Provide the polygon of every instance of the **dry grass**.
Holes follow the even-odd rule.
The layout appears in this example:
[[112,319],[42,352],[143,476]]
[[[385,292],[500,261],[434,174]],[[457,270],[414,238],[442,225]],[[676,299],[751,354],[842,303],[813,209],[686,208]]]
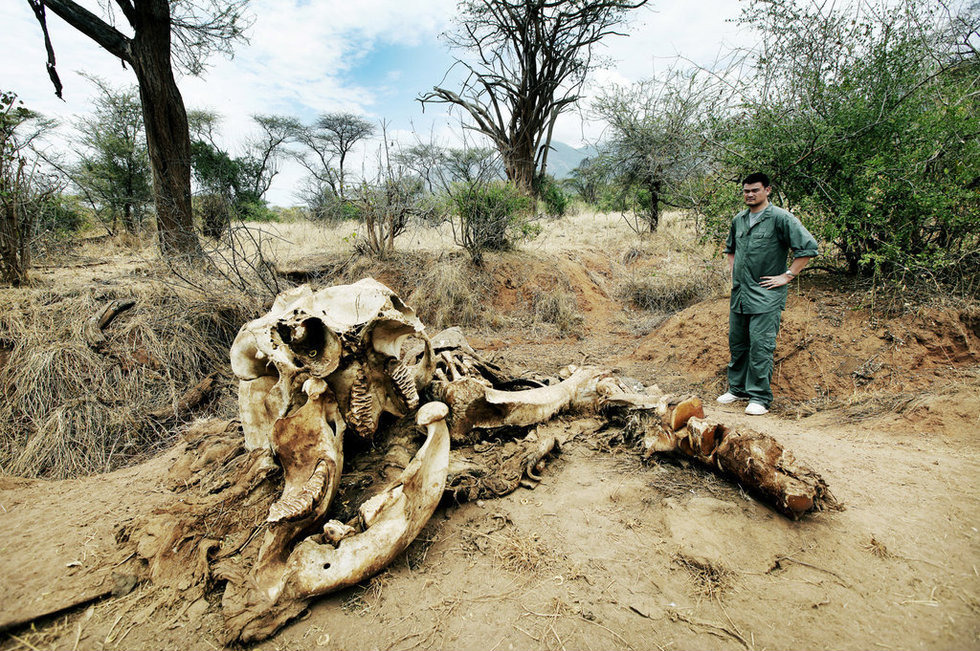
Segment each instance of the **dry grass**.
[[682,213],[669,213],[662,218],[658,232],[622,241],[613,251],[618,251],[617,263],[620,270],[616,291],[621,300],[635,311],[624,316],[623,325],[628,325],[633,332],[646,333],[658,326],[668,316],[698,302],[723,294],[728,286],[728,274],[724,262],[719,259],[713,246],[699,243],[690,220]]
[[864,545],[864,549],[873,555],[879,558],[887,558],[891,556],[891,554],[883,542],[881,542],[872,534],[868,543]]
[[671,561],[685,569],[691,577],[698,595],[710,598],[720,597],[725,591],[731,587],[731,582],[734,575],[731,571],[706,559],[698,558],[682,554],[676,554]]
[[534,291],[531,303],[532,321],[554,324],[557,328],[560,334],[568,334],[579,330],[585,318],[579,309],[576,295],[566,281],[563,286],[550,291]]
[[464,529],[461,536],[464,548],[473,548],[485,554],[492,556],[494,565],[513,573],[528,576],[532,576],[558,560],[553,550],[544,545],[536,533],[524,534],[510,525],[488,532],[484,532],[474,529]]
[[[247,295],[228,291],[204,294],[159,282],[127,279],[126,283],[92,284],[80,290],[32,289],[7,290],[0,294],[0,334],[11,344],[0,374],[0,473],[59,478],[112,470],[157,448],[172,435],[175,423],[171,419],[153,420],[147,414],[172,407],[182,394],[216,369],[228,369],[227,350],[241,324],[259,313],[259,306]],[[81,336],[82,325],[106,304],[117,298],[135,298],[136,306],[118,316],[105,331],[109,347],[101,353],[92,349]]]

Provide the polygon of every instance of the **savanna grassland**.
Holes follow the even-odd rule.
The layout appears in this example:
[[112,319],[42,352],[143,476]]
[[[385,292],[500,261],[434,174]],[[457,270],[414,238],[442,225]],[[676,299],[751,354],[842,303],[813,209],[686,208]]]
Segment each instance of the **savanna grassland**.
[[[214,245],[208,266],[170,269],[140,242],[91,237],[49,252],[35,267],[30,285],[0,293],[0,641],[2,649],[112,649],[219,648],[221,584],[209,584],[191,600],[178,588],[161,589],[119,555],[121,533],[138,516],[176,500],[167,477],[200,420],[235,418],[238,399],[226,352],[240,325],[265,311],[277,291],[304,281],[319,287],[372,276],[395,290],[416,311],[431,333],[459,325],[476,351],[524,373],[554,373],[565,364],[597,364],[665,390],[700,394],[710,417],[770,434],[823,476],[845,509],[789,522],[733,483],[681,460],[642,460],[615,428],[602,428],[589,416],[565,416],[546,426],[566,440],[540,485],[494,500],[443,504],[415,542],[392,565],[364,584],[327,596],[257,649],[567,649],[976,648],[980,642],[978,543],[980,455],[975,434],[980,423],[980,307],[965,300],[905,300],[822,271],[806,272],[792,287],[775,357],[773,412],[758,419],[712,401],[725,387],[728,271],[716,246],[701,243],[684,213],[667,213],[655,235],[637,236],[618,214],[580,213],[539,221],[540,231],[508,252],[488,254],[478,267],[455,245],[449,227],[412,226],[384,259],[363,255],[355,224],[251,223],[233,248]],[[90,326],[114,301],[133,301],[100,329]]]

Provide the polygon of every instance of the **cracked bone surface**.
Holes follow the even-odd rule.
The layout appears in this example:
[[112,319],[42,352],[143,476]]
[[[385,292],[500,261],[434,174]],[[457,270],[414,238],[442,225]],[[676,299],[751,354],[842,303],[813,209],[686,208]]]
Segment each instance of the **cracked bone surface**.
[[[349,432],[364,440],[373,438],[383,412],[402,417],[418,407],[420,390],[430,382],[434,369],[433,352],[421,322],[393,291],[369,277],[350,285],[338,285],[315,291],[304,285],[280,294],[267,314],[242,326],[231,348],[232,368],[239,380],[239,409],[247,449],[271,450],[283,468],[284,486],[280,498],[271,505],[267,517],[268,527],[249,577],[226,589],[225,610],[231,628],[265,630],[295,615],[294,604],[323,591],[332,580],[339,588],[351,576],[362,576],[381,568],[411,540],[428,517],[415,522],[432,501],[429,484],[418,484],[419,463],[427,473],[439,473],[439,454],[425,452],[401,484],[384,493],[392,503],[372,501],[377,519],[401,505],[415,510],[404,523],[389,516],[381,529],[364,517],[365,532],[347,537],[341,523],[331,524],[325,521],[343,469],[344,436]],[[326,572],[327,561],[306,569],[303,564],[313,543],[308,536],[319,531],[342,546],[332,572]],[[401,360],[403,342],[413,336],[423,342],[420,362],[411,368]],[[429,430],[445,430],[445,413],[432,406],[418,411],[430,418]],[[422,448],[440,447],[439,442]],[[324,574],[315,581],[311,574]],[[441,481],[445,483],[445,461]],[[307,544],[297,542],[305,535]]]
[[[418,405],[418,387],[431,379],[431,347],[421,322],[393,291],[369,277],[351,285],[338,285],[314,292],[307,284],[279,294],[267,315],[243,325],[231,348],[232,368],[239,380],[239,408],[247,449],[267,448],[275,453],[284,469],[285,485],[282,497],[270,510],[269,522],[300,521],[297,530],[305,527],[304,517],[322,518],[335,491],[342,464],[342,437],[349,428],[362,438],[372,438],[382,412],[403,416]],[[424,340],[425,357],[413,372],[400,358],[403,341],[412,335]],[[282,539],[277,545],[289,544],[282,530],[274,532]]]

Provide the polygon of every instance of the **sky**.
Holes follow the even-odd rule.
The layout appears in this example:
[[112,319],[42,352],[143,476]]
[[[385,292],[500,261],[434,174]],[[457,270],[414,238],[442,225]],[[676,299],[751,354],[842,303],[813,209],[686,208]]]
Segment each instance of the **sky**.
[[[373,122],[387,120],[389,138],[408,144],[433,138],[450,144],[460,138],[460,115],[439,104],[423,107],[415,98],[441,82],[455,59],[440,35],[452,29],[457,0],[252,0],[248,10],[253,19],[247,42],[238,44],[231,60],[217,54],[202,76],[177,78],[187,109],[207,109],[220,113],[222,144],[232,153],[253,130],[252,114],[288,114],[309,123],[322,112],[353,112]],[[579,109],[561,117],[553,138],[577,148],[601,138],[603,125],[589,116],[588,99],[610,84],[627,84],[648,78],[670,66],[678,56],[708,66],[740,37],[735,21],[741,9],[738,0],[702,0],[691,2],[655,0],[633,14],[625,30],[630,36],[605,38],[596,51],[606,63],[592,74]],[[61,121],[59,133],[52,136],[52,147],[63,149],[78,117],[89,113],[96,90],[79,72],[95,75],[117,87],[136,84],[131,70],[50,12],[47,22],[64,88],[64,101],[56,98],[45,70],[46,57],[40,28],[26,0],[6,0],[0,4],[0,34],[6,55],[0,59],[0,89],[15,92],[27,107]],[[305,172],[295,163],[285,164],[266,198],[273,204],[286,206],[301,203],[296,195]],[[364,170],[370,169],[378,143],[374,141],[355,153],[354,165]],[[78,3],[101,16],[109,0],[82,0]]]

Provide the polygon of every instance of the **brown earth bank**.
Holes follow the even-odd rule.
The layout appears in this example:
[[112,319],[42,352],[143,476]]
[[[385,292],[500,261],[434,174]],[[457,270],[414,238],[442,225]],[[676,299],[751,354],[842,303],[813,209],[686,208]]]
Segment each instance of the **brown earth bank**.
[[[710,418],[768,433],[822,475],[846,509],[790,522],[729,481],[680,459],[641,460],[613,428],[596,431],[592,421],[568,414],[549,426],[568,439],[535,491],[522,488],[504,498],[461,504],[446,501],[409,549],[371,581],[321,599],[258,649],[420,649],[881,648],[914,649],[980,648],[980,556],[977,429],[980,421],[980,310],[921,308],[891,318],[870,313],[852,294],[803,281],[789,300],[776,354],[774,412],[763,418],[746,417],[738,406],[715,406],[726,362],[727,298],[710,298],[668,316],[631,308],[621,292],[623,277],[656,266],[654,259],[616,257],[588,248],[551,255],[508,254],[495,258],[479,279],[498,322],[467,329],[475,349],[520,369],[550,373],[567,363],[604,365],[643,382],[703,395]],[[132,526],[187,500],[187,489],[173,482],[174,469],[187,462],[220,464],[221,459],[196,458],[182,438],[171,449],[139,465],[96,476],[60,481],[0,478],[0,649],[137,649],[221,647],[220,583],[154,584],[129,544]],[[422,273],[396,265],[351,271],[381,277],[403,295],[422,300]],[[215,532],[235,514],[215,511]],[[555,292],[573,299],[570,307],[555,307]]]

